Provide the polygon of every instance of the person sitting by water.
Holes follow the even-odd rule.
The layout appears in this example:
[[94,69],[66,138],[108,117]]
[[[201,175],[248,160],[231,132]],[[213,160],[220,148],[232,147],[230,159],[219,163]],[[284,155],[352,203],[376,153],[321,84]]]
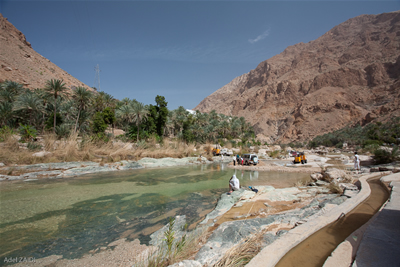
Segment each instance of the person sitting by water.
[[357,173],[360,169],[360,158],[358,154],[356,153],[358,152],[355,152],[354,163],[354,168],[356,171]]
[[234,174],[229,181],[229,192],[228,192],[229,194],[240,189],[240,183],[238,179],[235,174]]

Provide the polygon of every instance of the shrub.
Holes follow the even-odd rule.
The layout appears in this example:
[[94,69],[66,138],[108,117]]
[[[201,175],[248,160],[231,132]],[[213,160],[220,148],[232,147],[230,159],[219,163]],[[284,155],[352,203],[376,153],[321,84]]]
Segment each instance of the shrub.
[[274,150],[276,151],[269,152],[269,157],[273,158],[277,158],[280,152],[279,150]]
[[399,148],[396,146],[390,151],[386,149],[379,149],[375,150],[374,155],[374,157],[373,157],[376,163],[377,164],[381,164],[390,163],[398,159],[399,157]]
[[379,146],[378,147],[384,144],[383,143],[383,142],[379,140],[366,140],[363,144],[364,149],[367,146],[371,146],[371,145],[375,146]]
[[21,125],[19,128],[19,133],[21,134],[21,138],[23,142],[28,141],[32,140],[32,141],[36,138],[37,134],[37,133],[36,129],[32,126],[28,125]]
[[104,133],[107,127],[107,125],[105,121],[104,120],[103,114],[100,112],[96,112],[96,113],[94,116],[92,126],[92,131],[97,134],[100,133]]
[[[49,130],[52,129],[53,129],[54,125],[54,112],[53,112],[46,121],[45,125],[45,129]],[[61,114],[57,112],[56,115],[56,126],[62,125],[63,121]]]
[[69,136],[71,132],[71,126],[67,124],[60,124],[62,125],[57,125],[55,129],[55,132],[58,138],[64,138]]
[[364,151],[365,151],[373,153],[378,149],[379,149],[380,146],[377,144],[370,144],[364,147]]
[[91,136],[91,141],[95,143],[108,143],[110,140],[110,135],[104,133],[104,132],[102,133],[97,133]]
[[32,142],[28,142],[27,147],[29,150],[33,151],[37,150],[41,150],[42,148],[42,146],[40,144]]
[[107,124],[113,124],[116,120],[115,116],[115,112],[109,107],[108,107],[106,108],[105,108],[101,114],[102,114],[104,122]]
[[14,132],[11,128],[7,126],[2,126],[4,127],[0,128],[0,142],[4,142],[5,141],[9,138],[14,134]]

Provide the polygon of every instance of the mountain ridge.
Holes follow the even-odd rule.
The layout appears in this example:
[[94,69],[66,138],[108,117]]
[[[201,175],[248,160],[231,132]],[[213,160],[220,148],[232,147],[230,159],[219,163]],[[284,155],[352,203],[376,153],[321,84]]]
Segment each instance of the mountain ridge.
[[243,116],[250,122],[259,136],[265,136],[267,142],[307,141],[318,135],[339,129],[347,125],[364,124],[378,119],[383,120],[400,115],[399,101],[400,75],[400,11],[374,15],[362,15],[348,20],[336,26],[317,39],[306,43],[299,43],[288,47],[281,53],[261,62],[256,68],[236,78],[200,102],[194,109],[203,112],[215,111],[226,115]]
[[94,89],[75,78],[41,55],[34,50],[31,45],[26,39],[25,35],[20,31],[0,13],[0,82],[7,80],[18,82],[28,88],[44,88],[47,80],[56,79],[62,79],[66,85],[66,88],[73,89],[79,86],[84,87],[94,92]]

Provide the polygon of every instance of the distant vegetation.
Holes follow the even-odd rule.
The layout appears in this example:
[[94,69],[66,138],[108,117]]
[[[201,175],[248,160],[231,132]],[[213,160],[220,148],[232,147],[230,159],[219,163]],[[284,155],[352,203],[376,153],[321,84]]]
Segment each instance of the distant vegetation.
[[[355,147],[356,150],[361,148],[365,151],[368,151],[374,154],[374,158],[377,164],[389,163],[399,159],[399,150],[398,146],[400,143],[400,117],[396,117],[385,123],[377,122],[368,124],[363,127],[359,126],[353,127],[346,127],[342,129],[316,137],[308,143],[309,147],[313,148],[321,146],[342,148],[344,143],[346,143],[351,146]],[[389,149],[382,147],[384,144],[391,149]]]
[[367,124],[366,126],[347,127],[333,132],[318,136],[309,142],[309,147],[313,148],[321,145],[329,147],[334,146],[342,149],[343,143],[354,146],[358,146],[362,148],[375,147],[383,145],[384,143],[389,144],[400,144],[400,117],[391,118],[391,121],[384,123],[379,122]]
[[32,90],[25,88],[20,84],[12,81],[6,81],[0,84],[0,125],[2,134],[12,131],[20,133],[24,142],[32,142],[38,134],[52,132],[59,138],[64,138],[74,134],[88,137],[92,140],[107,142],[112,138],[112,134],[106,134],[106,128],[119,128],[126,131],[126,135],[121,137],[125,141],[143,142],[150,139],[160,142],[166,137],[171,137],[189,143],[204,143],[208,142],[217,143],[231,142],[233,146],[249,144],[249,140],[254,139],[254,132],[249,123],[242,117],[234,117],[217,114],[214,110],[208,114],[197,112],[192,114],[181,106],[175,110],[168,110],[166,98],[158,95],[155,98],[155,104],[143,104],[134,99],[125,98],[120,101],[105,92],[93,92],[81,87],[76,88],[72,91],[68,90],[62,80],[48,80],[45,88]]

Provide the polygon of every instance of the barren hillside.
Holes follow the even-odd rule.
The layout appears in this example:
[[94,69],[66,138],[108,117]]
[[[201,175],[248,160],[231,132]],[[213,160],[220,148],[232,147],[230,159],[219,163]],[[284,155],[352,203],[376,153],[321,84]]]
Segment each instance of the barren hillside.
[[68,88],[76,87],[80,86],[90,88],[90,87],[75,78],[33,50],[30,43],[26,39],[23,33],[22,33],[17,29],[5,18],[0,13],[0,82],[7,80],[10,80],[18,82],[29,88],[43,88],[47,80],[54,79],[63,79]]

